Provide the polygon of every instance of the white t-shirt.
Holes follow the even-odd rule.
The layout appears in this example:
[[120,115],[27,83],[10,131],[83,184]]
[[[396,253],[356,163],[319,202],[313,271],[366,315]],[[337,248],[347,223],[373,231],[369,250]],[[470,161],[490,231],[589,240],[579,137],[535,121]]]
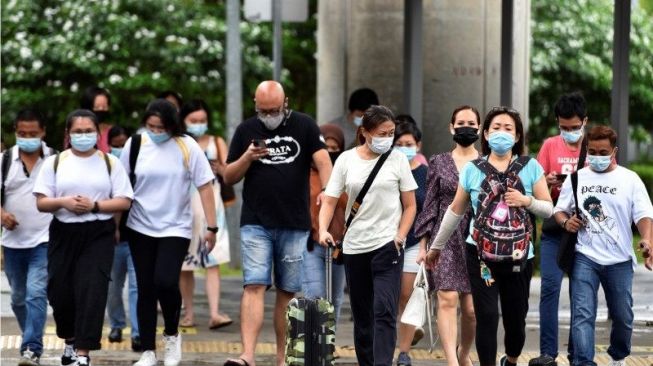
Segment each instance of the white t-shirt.
[[[108,155],[111,167],[111,174],[110,178],[104,157],[102,152],[98,150],[95,154],[87,157],[81,157],[73,154],[69,149],[60,154],[56,177],[54,171],[54,164],[55,156],[48,157],[43,165],[37,178],[33,190],[34,194],[40,193],[48,197],[60,197],[81,195],[89,198],[93,201],[100,201],[118,197],[133,198],[133,192],[128,177],[118,159],[112,155]],[[80,215],[62,208],[53,213],[60,222],[72,223],[111,219],[114,214],[101,212],[97,213],[87,213]]]
[[[128,227],[145,235],[153,237],[182,237],[190,239],[192,235],[191,229],[192,217],[190,202],[190,194],[191,182],[196,188],[208,183],[215,178],[205,154],[194,139],[188,136],[184,136],[180,138],[188,152],[186,164],[182,148],[174,138],[157,145],[150,140],[147,134],[141,134],[142,141],[135,168],[136,181],[134,189],[134,199],[127,222]],[[129,159],[131,144],[131,137],[125,144],[120,159],[128,174],[130,173]]]
[[[17,249],[26,249],[34,247],[49,240],[49,225],[52,218],[52,214],[38,211],[36,204],[36,198],[32,192],[36,178],[45,160],[50,154],[50,149],[42,142],[43,157],[38,158],[28,178],[25,173],[19,154],[19,148],[15,146],[3,153],[11,155],[12,161],[5,182],[5,200],[2,204],[4,210],[14,215],[19,225],[12,230],[2,229],[2,246]],[[2,165],[0,161],[0,171]]]
[[[636,173],[618,165],[613,171],[606,173],[597,173],[588,168],[581,169],[578,173],[578,202],[585,226],[579,231],[576,251],[581,253],[600,265],[611,265],[624,262],[632,259],[634,268],[637,263],[635,254],[632,245],[632,237],[631,224],[646,217],[653,218],[653,207],[643,182]],[[573,213],[575,207],[570,177],[565,181],[554,213],[563,211],[569,214]]]
[[[409,163],[403,153],[393,150],[379,171],[364,199],[346,234],[343,244],[343,253],[348,254],[357,254],[369,252],[381,247],[394,239],[397,233],[403,209],[400,197],[400,192],[416,190],[418,186],[413,177]],[[347,208],[345,214],[345,221],[348,217],[351,207],[377,161],[378,157],[372,160],[365,160],[360,157],[354,148],[344,152],[338,157],[328,183],[325,194],[331,197],[339,198],[344,191],[348,194]]]

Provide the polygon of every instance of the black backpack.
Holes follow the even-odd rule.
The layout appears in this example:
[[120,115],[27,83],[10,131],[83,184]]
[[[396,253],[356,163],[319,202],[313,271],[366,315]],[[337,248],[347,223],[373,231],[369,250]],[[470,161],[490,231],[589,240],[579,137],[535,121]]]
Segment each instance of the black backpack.
[[508,207],[503,201],[503,196],[509,187],[525,193],[524,187],[518,174],[530,162],[530,156],[520,156],[510,164],[505,172],[498,172],[487,160],[480,158],[473,161],[474,165],[480,169],[486,176],[481,185],[478,200],[478,205],[474,219],[472,238],[476,241],[480,260],[494,268],[511,266],[511,271],[515,272],[523,270],[527,261],[532,231],[532,222],[525,207]]

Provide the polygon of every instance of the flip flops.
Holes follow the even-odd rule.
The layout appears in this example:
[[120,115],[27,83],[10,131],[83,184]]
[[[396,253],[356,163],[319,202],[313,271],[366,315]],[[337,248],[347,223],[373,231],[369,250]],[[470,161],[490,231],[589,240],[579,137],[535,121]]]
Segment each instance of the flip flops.
[[224,366],[249,366],[249,363],[245,360],[241,358],[237,358],[239,359],[227,359],[223,365]]

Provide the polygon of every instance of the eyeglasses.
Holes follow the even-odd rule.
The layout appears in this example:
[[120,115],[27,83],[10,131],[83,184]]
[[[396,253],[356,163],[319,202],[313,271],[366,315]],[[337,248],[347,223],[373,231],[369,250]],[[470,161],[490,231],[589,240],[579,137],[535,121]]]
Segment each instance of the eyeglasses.
[[258,115],[265,116],[275,117],[277,116],[283,112],[283,106],[280,107],[272,109],[262,109],[256,108],[255,110]]

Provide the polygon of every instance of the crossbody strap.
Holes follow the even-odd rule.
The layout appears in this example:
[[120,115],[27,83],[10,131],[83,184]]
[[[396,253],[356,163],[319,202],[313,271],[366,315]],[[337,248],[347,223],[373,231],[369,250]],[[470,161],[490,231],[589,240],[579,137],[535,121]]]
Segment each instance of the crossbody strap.
[[139,133],[132,136],[129,154],[129,164],[130,168],[129,177],[132,187],[136,186],[135,185],[136,179],[135,171],[137,159],[140,151],[142,141],[142,137]]
[[357,196],[351,208],[349,216],[345,225],[345,232],[346,232],[361,205],[363,200],[374,180],[379,171],[386,160],[392,151],[392,149],[380,156],[378,161],[376,163],[358,195]]
[[575,212],[578,217],[580,216],[580,212],[578,204],[577,190],[578,182],[578,171],[584,167],[587,153],[587,145],[588,143],[587,136],[585,135],[581,144],[581,149],[578,162],[576,171],[572,173],[571,178],[572,187],[574,199],[575,208]]
[[12,160],[12,154],[13,148],[11,148],[4,151],[2,158],[2,176],[1,195],[1,199],[3,205],[5,201],[5,184],[9,170]]

